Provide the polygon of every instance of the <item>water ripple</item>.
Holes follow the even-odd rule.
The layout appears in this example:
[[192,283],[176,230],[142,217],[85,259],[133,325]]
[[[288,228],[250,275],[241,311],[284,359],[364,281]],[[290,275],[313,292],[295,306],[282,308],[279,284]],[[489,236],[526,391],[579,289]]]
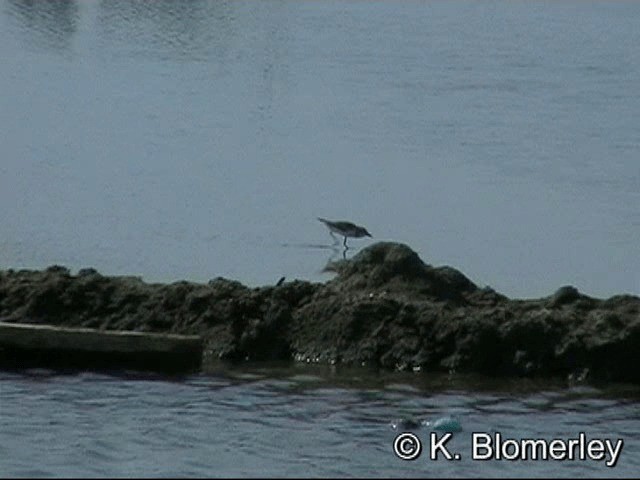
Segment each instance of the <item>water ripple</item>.
[[[378,389],[369,388],[365,381],[351,387],[331,386],[345,379],[316,377],[313,381],[292,375],[284,382],[278,378],[244,376],[244,380],[229,376],[197,376],[176,381],[138,377],[114,377],[92,374],[70,375],[27,375],[1,374],[0,444],[4,473],[10,476],[166,476],[210,476],[301,475],[305,476],[350,475],[374,476],[397,474],[399,468],[409,476],[423,474],[426,463],[399,463],[391,451],[391,444],[398,431],[390,427],[392,421],[404,418],[431,422],[445,415],[456,415],[464,429],[453,437],[452,447],[468,453],[470,432],[500,433],[505,438],[574,438],[583,431],[591,438],[624,438],[625,446],[619,465],[611,471],[597,462],[561,463],[486,462],[477,465],[465,458],[453,467],[438,462],[428,465],[431,474],[471,476],[480,471],[486,475],[576,475],[591,476],[632,473],[640,467],[638,448],[640,440],[640,403],[636,397],[612,398],[606,390],[553,388],[522,393],[434,390],[418,382],[398,383],[388,377]],[[427,439],[428,428],[419,426],[417,433]],[[35,455],[40,459],[37,468],[31,463]],[[379,384],[380,378],[371,377],[371,383]]]

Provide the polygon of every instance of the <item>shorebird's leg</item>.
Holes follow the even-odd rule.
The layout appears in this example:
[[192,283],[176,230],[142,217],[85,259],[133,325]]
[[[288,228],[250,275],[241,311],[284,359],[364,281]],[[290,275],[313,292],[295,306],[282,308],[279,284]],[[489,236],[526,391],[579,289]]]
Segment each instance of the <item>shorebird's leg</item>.
[[348,237],[344,236],[344,240],[343,244],[345,248],[345,250],[348,249],[347,242],[347,238]]

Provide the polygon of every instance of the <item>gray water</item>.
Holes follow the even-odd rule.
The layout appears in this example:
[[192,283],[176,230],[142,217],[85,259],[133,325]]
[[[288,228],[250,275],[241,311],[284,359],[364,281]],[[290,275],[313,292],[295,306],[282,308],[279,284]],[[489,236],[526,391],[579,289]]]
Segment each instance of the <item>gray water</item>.
[[474,281],[515,297],[546,296],[565,283],[597,297],[640,292],[640,3],[608,1],[511,2],[479,1],[344,2],[340,1],[55,1],[0,0],[0,267],[5,268],[41,268],[58,262],[74,269],[92,266],[104,273],[140,275],[148,281],[205,280],[221,275],[252,285],[271,284],[281,277],[326,280],[322,270],[328,260],[341,257],[317,216],[351,220],[367,227],[375,239],[352,240],[349,256],[374,240],[407,242],[428,264],[456,266]]
[[[640,292],[640,2],[607,1],[502,2],[488,1],[134,1],[124,0],[48,1],[0,0],[0,268],[41,268],[56,263],[75,269],[92,266],[106,274],[141,275],[146,281],[205,280],[222,275],[251,285],[272,284],[282,276],[323,281],[326,261],[343,256],[315,216],[352,220],[367,227],[375,239],[352,240],[349,256],[374,240],[407,242],[427,263],[458,267],[474,281],[515,297],[543,296],[568,283],[593,296]],[[0,375],[0,476],[221,476],[225,475],[502,476],[630,476],[640,471],[640,403],[616,391],[558,385],[524,388],[518,382],[487,388],[485,383],[433,383],[423,376],[357,379],[359,374],[326,377],[289,370],[279,374],[206,375],[176,380],[42,373]],[[514,437],[568,438],[584,431],[589,436],[625,440],[624,450],[615,469],[596,462],[473,462],[466,453],[473,431],[498,432]],[[458,415],[463,428],[451,441],[464,455],[460,462],[401,461],[392,452],[394,418],[413,417],[431,421],[445,415]],[[415,432],[426,441],[426,427]]]
[[[172,380],[137,377],[115,377],[93,373],[65,375],[39,370],[21,374],[0,373],[0,471],[2,476],[144,477],[193,476],[207,477],[268,476],[465,477],[490,476],[513,477],[633,477],[640,471],[640,397],[637,388],[634,393],[520,381],[497,382],[486,379],[460,379],[419,375],[351,373],[347,375],[297,367],[277,370],[261,369],[229,371]],[[584,432],[588,439],[622,439],[624,444],[616,467],[607,467],[603,461],[475,461],[471,459],[471,433],[499,433],[505,438],[571,439]],[[461,455],[461,461],[431,460],[425,452],[415,461],[402,461],[393,453],[393,439],[402,432],[414,432],[427,445],[430,429],[428,425],[411,429],[397,428],[397,419],[408,418],[430,422],[447,415],[456,417],[462,428],[446,446]]]

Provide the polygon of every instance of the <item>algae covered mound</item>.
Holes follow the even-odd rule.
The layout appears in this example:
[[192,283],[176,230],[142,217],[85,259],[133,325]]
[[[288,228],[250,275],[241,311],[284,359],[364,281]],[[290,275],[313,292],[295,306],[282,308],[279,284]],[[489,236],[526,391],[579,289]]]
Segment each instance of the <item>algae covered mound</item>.
[[353,257],[327,266],[338,275],[324,284],[296,281],[250,289],[238,282],[216,277],[207,284],[180,282],[169,284],[149,284],[136,277],[109,277],[87,268],[74,275],[58,265],[42,271],[0,271],[0,317],[1,321],[88,327],[110,330],[135,330],[204,335],[206,358],[237,360],[293,360],[364,365],[401,370],[477,372],[494,375],[550,376],[563,375],[640,383],[640,298],[623,294],[604,300],[589,297],[566,285],[550,296],[532,300],[512,300],[488,288],[480,288],[455,268],[426,265],[413,250],[404,244],[385,242],[369,246]]

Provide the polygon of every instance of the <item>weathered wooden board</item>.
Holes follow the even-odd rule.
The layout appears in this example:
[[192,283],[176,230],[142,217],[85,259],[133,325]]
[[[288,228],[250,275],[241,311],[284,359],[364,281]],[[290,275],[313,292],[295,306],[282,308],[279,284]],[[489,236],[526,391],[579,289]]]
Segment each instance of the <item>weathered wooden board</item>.
[[21,324],[0,322],[0,368],[4,365],[13,368],[23,366],[53,366],[62,365],[66,367],[87,368],[139,368],[147,370],[171,371],[192,370],[199,367],[202,356],[202,337],[196,336],[126,331],[104,331],[82,328],[68,328],[37,324]]

